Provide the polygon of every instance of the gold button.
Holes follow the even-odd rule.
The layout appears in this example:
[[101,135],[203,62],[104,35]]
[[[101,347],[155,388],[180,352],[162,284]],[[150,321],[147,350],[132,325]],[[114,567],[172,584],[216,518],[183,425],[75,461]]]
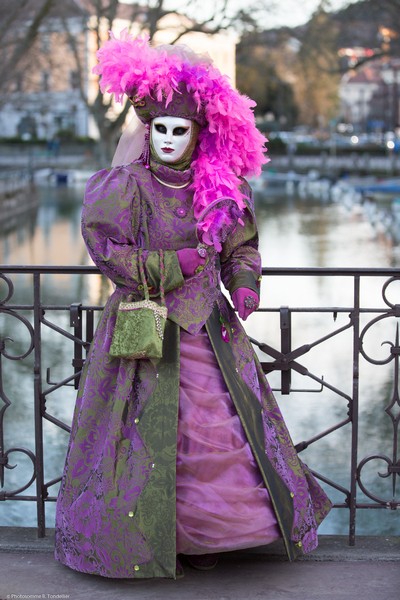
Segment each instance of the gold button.
[[133,511],[129,511],[128,513],[128,517],[132,518],[134,516],[134,512]]
[[291,499],[292,497],[293,499],[295,494],[292,492],[290,492]]
[[302,542],[300,541],[295,544],[300,548],[302,547]]
[[134,571],[139,571],[140,569],[139,565],[135,565],[134,567]]
[[135,424],[138,424],[139,422],[139,418],[135,418],[134,421]]

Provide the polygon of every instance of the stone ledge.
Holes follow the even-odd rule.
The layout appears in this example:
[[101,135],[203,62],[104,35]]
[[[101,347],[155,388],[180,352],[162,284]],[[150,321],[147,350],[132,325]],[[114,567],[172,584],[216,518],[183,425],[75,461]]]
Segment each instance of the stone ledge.
[[42,538],[37,538],[37,529],[33,527],[22,527],[0,526],[0,552],[47,552],[52,552],[54,547],[54,529],[46,529],[46,537]]
[[[400,537],[393,536],[389,537],[377,536],[357,536],[356,545],[352,547],[348,545],[348,536],[320,535],[319,540],[319,547],[313,552],[298,559],[302,561],[337,562],[366,561],[400,561]],[[53,553],[54,545],[54,529],[46,529],[46,538],[38,538],[36,528],[13,527],[0,527],[0,552]],[[287,561],[283,543],[279,541],[267,546],[233,552],[228,554],[238,556],[243,555],[260,554],[273,561]]]

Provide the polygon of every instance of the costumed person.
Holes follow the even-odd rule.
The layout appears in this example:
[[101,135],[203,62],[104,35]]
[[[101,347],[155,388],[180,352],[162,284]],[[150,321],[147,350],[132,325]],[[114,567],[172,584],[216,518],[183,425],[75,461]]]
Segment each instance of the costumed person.
[[[282,538],[290,560],[317,547],[317,527],[332,505],[306,466],[299,460],[279,409],[252,346],[235,311],[244,320],[258,307],[261,266],[253,201],[245,176],[258,174],[265,161],[265,139],[255,127],[252,101],[237,92],[206,56],[198,56],[183,46],[151,47],[146,38],[133,38],[124,31],[119,38],[112,36],[99,51],[95,72],[101,76],[102,91],[111,92],[119,102],[126,93],[133,105],[138,125],[122,136],[112,168],[102,170],[91,177],[86,188],[82,220],[83,235],[92,260],[116,286],[102,313],[82,374],[56,513],[56,559],[75,570],[115,578],[177,577],[181,573],[178,560],[184,556],[192,566],[205,569],[215,566],[218,553],[265,545]],[[145,300],[146,290],[156,306],[157,325],[162,324],[164,303],[167,310],[161,357],[119,357],[118,346],[141,340],[144,330],[120,332],[118,322],[122,308]],[[221,280],[230,295],[234,309],[221,290]]]

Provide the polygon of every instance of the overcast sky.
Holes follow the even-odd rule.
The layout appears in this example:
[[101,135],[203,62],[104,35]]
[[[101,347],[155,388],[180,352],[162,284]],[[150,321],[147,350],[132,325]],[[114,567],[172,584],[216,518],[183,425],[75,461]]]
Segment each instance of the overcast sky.
[[[295,26],[307,22],[308,20],[319,4],[319,0],[281,0],[277,3],[277,7],[273,12],[265,24],[266,28],[281,26]],[[349,4],[356,2],[358,0],[331,0],[331,6],[332,10],[339,9]],[[266,1],[266,5],[268,5],[267,0]]]
[[[271,7],[271,10],[263,23],[259,24],[266,29],[285,25],[291,27],[307,22],[319,4],[321,0],[262,0],[266,8]],[[195,0],[194,4],[199,11],[200,9],[201,18],[207,14],[208,7],[218,5],[214,0]],[[187,6],[187,0],[167,0],[167,7],[184,11]],[[339,9],[349,4],[359,1],[360,0],[330,0],[330,5],[332,10]],[[249,5],[249,0],[228,0],[228,6],[235,7],[245,7]],[[119,0],[122,2],[130,3],[137,2],[137,0]],[[141,1],[146,4],[146,0]]]

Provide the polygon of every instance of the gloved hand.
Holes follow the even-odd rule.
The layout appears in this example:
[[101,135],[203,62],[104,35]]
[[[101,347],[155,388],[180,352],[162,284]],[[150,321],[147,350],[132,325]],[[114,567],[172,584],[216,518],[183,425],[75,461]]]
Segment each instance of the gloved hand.
[[185,277],[190,277],[194,275],[197,269],[204,267],[206,261],[206,257],[201,257],[198,252],[197,248],[184,248],[176,252],[179,262],[182,273]]
[[242,320],[246,320],[248,316],[258,308],[259,302],[259,298],[257,293],[252,290],[248,288],[238,288],[233,292],[232,297],[233,304]]

